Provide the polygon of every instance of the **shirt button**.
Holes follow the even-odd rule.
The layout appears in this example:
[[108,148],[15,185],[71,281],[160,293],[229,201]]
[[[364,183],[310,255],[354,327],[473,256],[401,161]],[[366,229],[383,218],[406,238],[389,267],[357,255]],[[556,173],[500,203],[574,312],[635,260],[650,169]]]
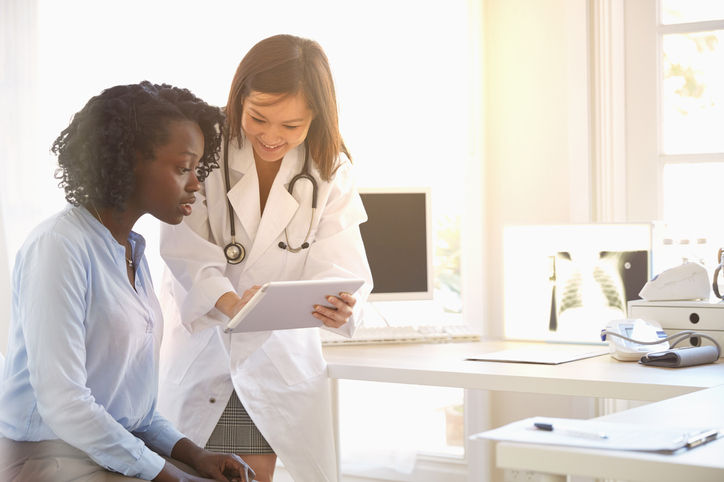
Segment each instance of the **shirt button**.
[[212,398],[209,399],[209,402],[213,404],[214,403],[216,402],[216,399],[212,397]]

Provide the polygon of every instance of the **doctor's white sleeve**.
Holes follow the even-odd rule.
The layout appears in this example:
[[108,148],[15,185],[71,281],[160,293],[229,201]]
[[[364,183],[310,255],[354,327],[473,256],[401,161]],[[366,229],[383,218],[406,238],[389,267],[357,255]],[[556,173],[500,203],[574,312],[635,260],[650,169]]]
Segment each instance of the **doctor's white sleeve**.
[[190,332],[196,332],[211,326],[217,326],[228,318],[215,308],[215,304],[224,293],[236,291],[225,273],[227,261],[222,248],[213,242],[209,225],[207,209],[203,191],[198,191],[191,215],[185,218],[183,222],[177,225],[161,224],[160,252],[174,279],[175,285],[173,302],[177,305],[183,326]]

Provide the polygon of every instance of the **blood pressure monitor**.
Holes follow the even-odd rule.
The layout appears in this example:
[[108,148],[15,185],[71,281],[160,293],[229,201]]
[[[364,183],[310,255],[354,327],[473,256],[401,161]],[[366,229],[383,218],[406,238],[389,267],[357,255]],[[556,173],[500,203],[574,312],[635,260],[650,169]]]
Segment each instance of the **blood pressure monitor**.
[[[612,320],[600,334],[603,341],[608,341],[611,356],[618,360],[625,361],[638,361],[641,357],[649,352],[667,350],[669,346],[666,334],[659,323],[640,319]],[[659,339],[664,341],[656,343]]]

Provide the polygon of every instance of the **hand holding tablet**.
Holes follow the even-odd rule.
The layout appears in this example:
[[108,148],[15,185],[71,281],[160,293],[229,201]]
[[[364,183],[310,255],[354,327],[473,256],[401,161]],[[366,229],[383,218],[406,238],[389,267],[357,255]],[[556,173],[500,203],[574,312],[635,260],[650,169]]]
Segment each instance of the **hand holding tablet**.
[[240,311],[229,321],[224,330],[225,333],[247,332],[315,327],[322,327],[322,322],[313,316],[314,305],[326,303],[326,296],[336,296],[341,292],[355,293],[364,283],[362,279],[336,279],[329,280],[276,281],[264,284]]

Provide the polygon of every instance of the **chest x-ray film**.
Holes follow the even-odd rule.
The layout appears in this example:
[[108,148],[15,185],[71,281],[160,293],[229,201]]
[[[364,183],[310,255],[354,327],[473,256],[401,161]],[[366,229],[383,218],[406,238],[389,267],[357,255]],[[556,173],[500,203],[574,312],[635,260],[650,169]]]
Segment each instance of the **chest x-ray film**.
[[587,225],[509,226],[504,229],[504,309],[506,338],[519,339],[600,343],[600,332],[610,320],[627,318],[627,301],[639,298],[638,293],[650,277],[651,224],[593,224]]

